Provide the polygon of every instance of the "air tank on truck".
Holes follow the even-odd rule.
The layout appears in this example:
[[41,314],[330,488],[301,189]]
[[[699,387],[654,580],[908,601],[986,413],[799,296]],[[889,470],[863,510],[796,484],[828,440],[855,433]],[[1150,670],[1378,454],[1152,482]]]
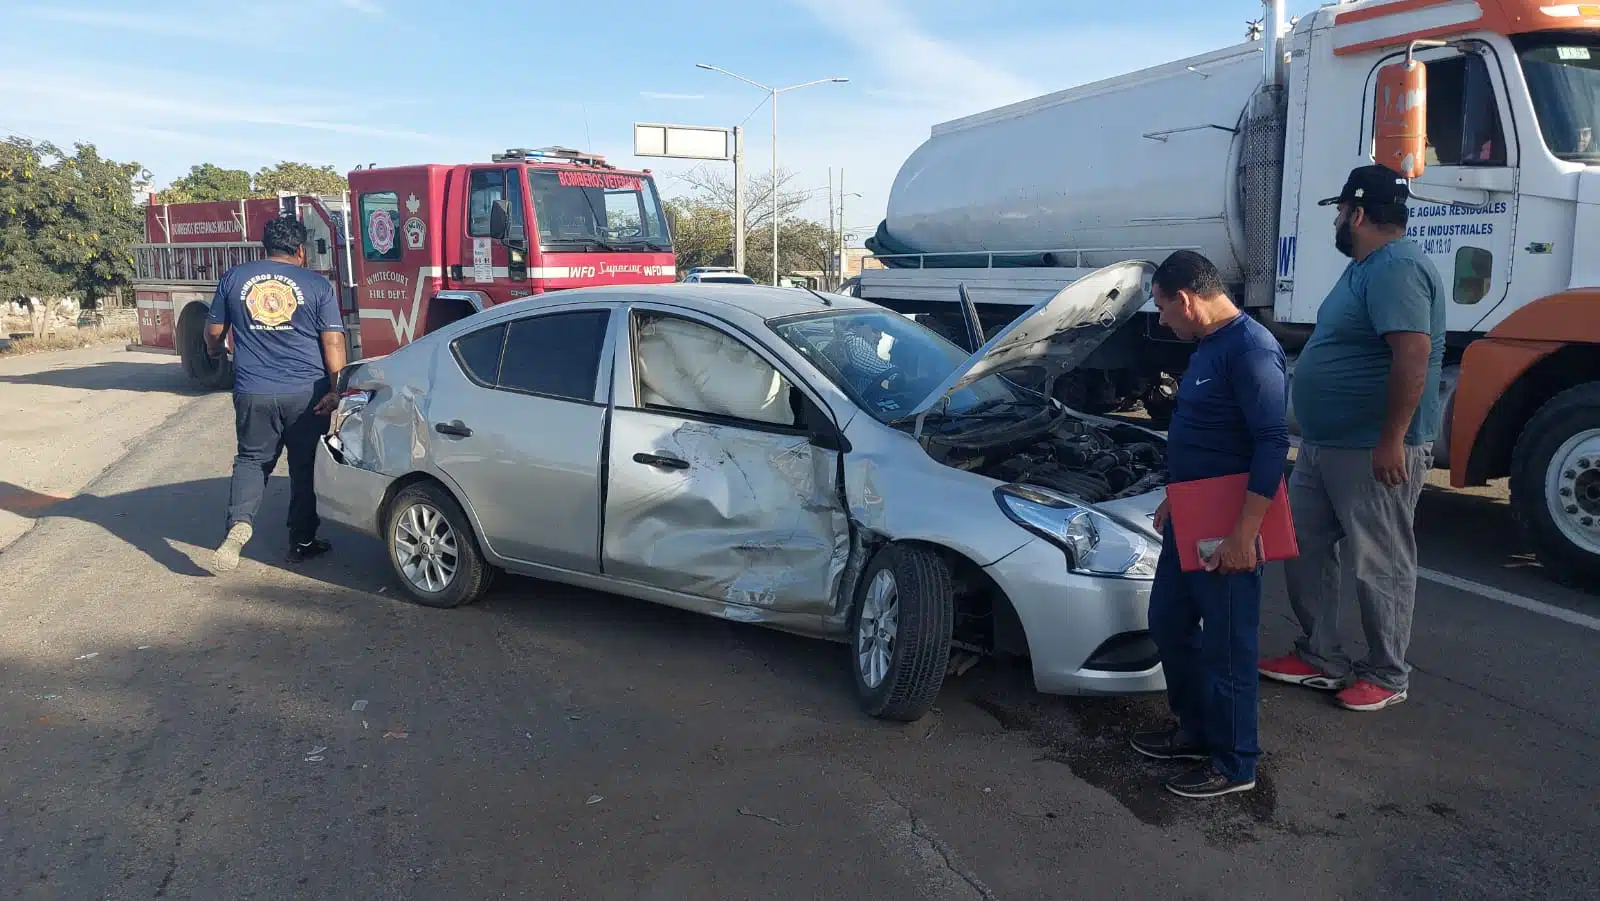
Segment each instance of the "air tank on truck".
[[[1436,464],[1457,488],[1509,477],[1514,511],[1548,570],[1569,582],[1600,582],[1600,255],[1584,251],[1600,241],[1600,8],[1511,0],[1458,4],[1389,0],[1330,3],[1291,24],[1280,0],[1268,1],[1259,39],[942,123],[904,163],[893,184],[884,221],[867,244],[884,269],[864,269],[854,293],[919,318],[964,345],[1098,267],[1132,259],[1159,262],[1178,248],[1202,252],[1220,267],[1235,299],[1274,332],[1292,360],[1314,328],[1322,301],[1349,262],[1333,245],[1334,210],[1316,204],[1337,194],[1351,168],[1381,161],[1410,179],[1408,237],[1418,242],[1449,285],[1443,419],[1435,445]],[[1108,336],[1078,367],[1047,388],[1069,405],[1098,412],[1144,407],[1157,421],[1165,417],[1192,347],[1160,327],[1150,305],[1103,325]],[[967,328],[962,293],[977,309],[983,329]],[[1418,102],[1411,112],[1383,103],[1398,96]]]

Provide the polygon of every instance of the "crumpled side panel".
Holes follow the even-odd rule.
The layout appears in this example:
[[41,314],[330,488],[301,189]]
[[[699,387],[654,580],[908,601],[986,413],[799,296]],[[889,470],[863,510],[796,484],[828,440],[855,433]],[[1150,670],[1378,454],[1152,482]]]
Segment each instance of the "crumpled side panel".
[[[760,621],[759,611],[829,613],[848,554],[849,526],[837,499],[837,453],[813,447],[804,436],[780,435],[629,410],[617,410],[613,427],[611,476],[606,511],[604,552],[606,573],[727,603],[729,618]],[[638,464],[631,459],[639,452],[674,457],[688,462],[688,469],[672,470]]]

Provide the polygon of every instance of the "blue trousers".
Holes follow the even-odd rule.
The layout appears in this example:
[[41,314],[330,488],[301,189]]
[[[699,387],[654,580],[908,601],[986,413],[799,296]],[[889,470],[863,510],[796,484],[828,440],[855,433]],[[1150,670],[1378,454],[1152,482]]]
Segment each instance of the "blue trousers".
[[242,521],[253,525],[269,479],[282,453],[287,450],[290,484],[288,526],[292,543],[313,541],[320,526],[313,485],[316,442],[329,426],[329,416],[315,414],[314,405],[327,391],[326,382],[290,394],[234,394],[237,447],[230,488],[228,525]]
[[1259,628],[1262,578],[1261,569],[1248,573],[1183,572],[1169,522],[1151,593],[1148,616],[1151,636],[1159,651],[1167,684],[1169,706],[1187,735],[1210,749],[1216,769],[1231,780],[1253,780],[1259,755],[1257,717]]

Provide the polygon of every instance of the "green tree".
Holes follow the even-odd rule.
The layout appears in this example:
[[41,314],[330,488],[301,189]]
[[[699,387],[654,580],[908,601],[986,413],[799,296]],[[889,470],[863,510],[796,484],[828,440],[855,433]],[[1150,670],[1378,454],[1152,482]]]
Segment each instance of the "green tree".
[[211,163],[191,166],[189,174],[175,180],[164,190],[157,194],[156,203],[204,202],[245,199],[253,194],[251,176],[246,170],[221,168]]
[[677,268],[684,271],[699,266],[730,266],[733,262],[733,239],[732,218],[728,211],[711,204],[692,199],[668,199],[664,205],[672,236]]
[[76,144],[71,155],[50,144],[11,136],[0,147],[0,300],[22,295],[48,297],[75,294],[86,306],[130,282],[132,274],[131,246],[143,240],[142,211],[134,198],[148,186],[149,173],[138,163],[123,163],[102,158],[92,144]]
[[284,161],[269,167],[263,167],[254,175],[254,192],[256,196],[276,196],[279,191],[290,194],[337,195],[348,189],[347,179],[331,165],[316,167],[303,163]]

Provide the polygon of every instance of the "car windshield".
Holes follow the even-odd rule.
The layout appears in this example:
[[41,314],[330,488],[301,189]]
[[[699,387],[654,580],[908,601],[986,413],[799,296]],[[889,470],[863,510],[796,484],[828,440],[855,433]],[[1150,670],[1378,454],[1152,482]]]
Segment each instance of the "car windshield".
[[[970,356],[966,351],[912,320],[888,310],[858,309],[781,319],[772,323],[775,332],[815,365],[860,406],[883,423],[904,418]],[[939,408],[943,413],[957,414],[1019,401],[1020,396],[1009,382],[998,376],[988,376],[951,395],[949,405]]]
[[1562,34],[1519,35],[1515,41],[1532,102],[1545,143],[1553,155],[1567,161],[1600,164],[1600,145],[1596,141],[1600,127],[1600,41],[1594,37]]
[[531,170],[529,176],[541,247],[563,250],[670,250],[671,246],[661,206],[651,179],[643,176],[603,171],[563,170]]

